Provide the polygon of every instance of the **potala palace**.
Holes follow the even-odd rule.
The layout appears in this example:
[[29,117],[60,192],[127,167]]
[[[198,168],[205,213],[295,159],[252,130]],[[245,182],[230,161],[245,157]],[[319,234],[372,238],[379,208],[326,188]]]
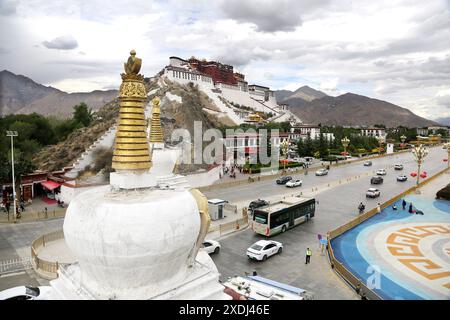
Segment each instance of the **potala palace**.
[[245,75],[233,71],[233,66],[213,61],[199,60],[193,57],[187,60],[177,57],[171,56],[169,65],[165,67],[163,76],[169,80],[182,84],[193,83],[213,100],[216,105],[221,111],[222,115],[226,115],[237,124],[247,123],[280,122],[290,121],[292,125],[303,123],[298,117],[288,110],[287,105],[277,103],[274,91],[267,87],[254,84],[249,85],[245,79]]

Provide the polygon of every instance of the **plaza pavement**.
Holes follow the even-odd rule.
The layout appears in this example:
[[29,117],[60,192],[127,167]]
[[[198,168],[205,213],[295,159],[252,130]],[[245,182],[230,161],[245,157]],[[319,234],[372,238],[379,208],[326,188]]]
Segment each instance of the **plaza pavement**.
[[[385,208],[382,212],[332,240],[332,245],[335,257],[349,270],[375,291],[380,296],[384,299],[396,300],[400,299],[417,300],[421,299],[432,300],[450,300],[450,251],[448,246],[450,242],[450,202],[443,200],[435,200],[435,193],[450,182],[450,174],[442,174],[437,178],[421,188],[421,194],[411,193],[404,198],[407,203],[405,210],[402,209],[402,198],[396,202],[398,210],[393,210],[392,206]],[[412,214],[408,213],[408,207],[411,202],[415,210],[422,210],[423,215]],[[376,268],[379,272],[378,277],[374,272]]]

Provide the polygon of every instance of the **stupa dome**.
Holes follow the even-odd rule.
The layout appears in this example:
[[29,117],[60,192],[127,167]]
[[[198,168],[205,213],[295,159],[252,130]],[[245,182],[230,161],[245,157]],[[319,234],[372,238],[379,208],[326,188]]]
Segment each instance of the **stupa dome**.
[[109,185],[87,191],[74,198],[67,210],[64,225],[64,235],[68,246],[78,258],[81,272],[81,281],[90,291],[102,296],[114,294],[127,299],[125,292],[134,288],[144,288],[155,293],[169,287],[184,277],[188,269],[187,260],[195,244],[200,228],[200,220],[196,201],[188,190],[134,190],[115,192],[111,190]]

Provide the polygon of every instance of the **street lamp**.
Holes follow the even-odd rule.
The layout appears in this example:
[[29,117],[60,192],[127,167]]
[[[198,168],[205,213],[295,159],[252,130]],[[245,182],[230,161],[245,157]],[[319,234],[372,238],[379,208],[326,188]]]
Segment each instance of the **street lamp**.
[[447,164],[448,164],[446,173],[450,174],[450,171],[448,170],[450,167],[450,142],[448,142],[443,145],[446,147],[447,151]]
[[[289,145],[290,144],[289,139],[287,139],[282,142],[281,143],[281,150],[282,150],[285,157],[285,161],[286,160],[288,159],[288,155]],[[284,171],[285,169],[286,161],[282,162],[284,163]]]
[[407,138],[405,135],[402,135],[401,137],[400,135],[400,139],[402,143],[402,150],[404,147],[404,142],[405,142]]
[[379,154],[381,154],[381,151],[382,145],[384,141],[384,137],[382,136],[377,136],[376,138],[378,142],[379,146]]
[[417,189],[419,184],[420,173],[420,169],[425,157],[428,155],[428,149],[422,144],[420,144],[420,145],[413,148],[412,151],[414,158],[418,165],[417,177],[416,186],[416,192],[419,193],[421,192]]
[[16,214],[17,210],[16,205],[16,193],[15,184],[14,165],[14,155],[13,138],[18,136],[18,135],[17,131],[7,131],[6,137],[7,136],[11,137],[11,153],[12,177],[13,197],[13,212],[14,222],[16,219]]
[[344,148],[344,153],[347,154],[347,150],[346,152],[348,146],[350,142],[350,141],[347,137],[343,137],[345,138],[341,139],[341,142]]

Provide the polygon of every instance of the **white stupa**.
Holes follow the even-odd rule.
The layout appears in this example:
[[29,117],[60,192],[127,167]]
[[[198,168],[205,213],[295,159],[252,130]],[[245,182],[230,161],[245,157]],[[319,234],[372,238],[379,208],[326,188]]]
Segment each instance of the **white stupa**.
[[[219,280],[218,270],[207,253],[199,249],[209,227],[208,200],[197,190],[188,188],[184,185],[160,188],[157,181],[167,180],[167,173],[173,171],[173,153],[158,144],[158,154],[151,154],[147,134],[144,144],[141,132],[145,132],[146,122],[141,114],[146,96],[142,76],[138,74],[141,61],[132,55],[125,66],[126,74],[122,74],[123,82],[120,89],[120,116],[113,161],[113,167],[117,170],[111,177],[111,185],[95,188],[80,194],[72,200],[67,210],[63,228],[66,243],[77,258],[77,263],[59,268],[59,278],[49,282],[53,289],[48,299],[230,299]],[[152,161],[162,161],[154,166]]]

